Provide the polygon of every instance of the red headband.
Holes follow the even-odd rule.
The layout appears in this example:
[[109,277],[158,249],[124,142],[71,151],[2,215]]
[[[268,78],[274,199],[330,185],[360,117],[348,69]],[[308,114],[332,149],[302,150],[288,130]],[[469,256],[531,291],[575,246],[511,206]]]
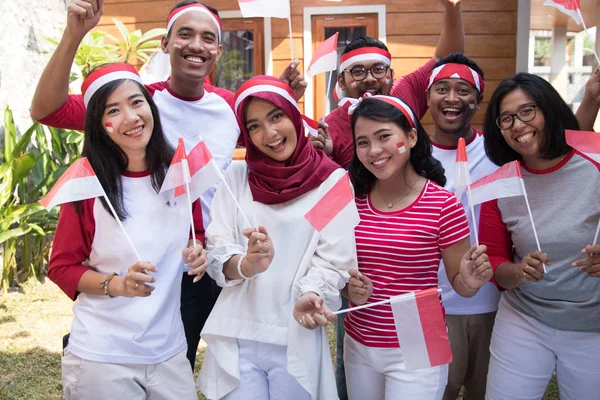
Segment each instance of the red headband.
[[428,90],[435,83],[440,80],[447,79],[461,79],[467,82],[481,94],[483,94],[485,85],[482,76],[467,65],[455,63],[448,63],[439,66],[432,70],[428,78]]
[[193,11],[197,11],[202,12],[210,16],[217,26],[218,32],[218,39],[221,43],[221,35],[222,29],[221,22],[220,18],[205,6],[199,3],[195,3],[177,8],[172,11],[168,16],[167,31],[168,32],[170,31],[174,23],[179,17],[188,12]]
[[371,60],[375,60],[380,61],[384,63],[390,67],[392,58],[390,53],[383,49],[376,47],[362,47],[344,54],[340,58],[340,62],[339,71],[340,73],[348,67],[353,64],[357,62]]
[[97,69],[88,75],[83,82],[81,89],[85,106],[87,106],[91,98],[96,91],[106,84],[113,81],[121,79],[130,79],[136,81],[141,84],[143,83],[136,69],[131,65],[124,63],[115,63],[104,66]]
[[339,102],[339,106],[346,108],[350,117],[365,98],[370,98],[382,101],[387,103],[397,108],[407,119],[411,128],[416,128],[416,120],[414,114],[409,106],[405,102],[398,98],[390,96],[378,95],[374,95],[374,96],[367,92],[361,98],[357,99],[347,97],[343,99]]

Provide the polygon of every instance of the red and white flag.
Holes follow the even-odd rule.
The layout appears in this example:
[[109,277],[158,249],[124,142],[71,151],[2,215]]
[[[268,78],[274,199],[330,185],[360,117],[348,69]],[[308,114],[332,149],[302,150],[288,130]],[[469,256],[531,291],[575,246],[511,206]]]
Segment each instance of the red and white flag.
[[50,192],[39,201],[48,211],[55,206],[65,203],[78,201],[91,198],[105,196],[105,193],[87,158],[83,157],[73,163],[63,174],[54,185]]
[[587,131],[583,131],[565,130],[566,143],[582,155],[600,164],[600,133]]
[[360,221],[360,218],[355,204],[353,191],[350,184],[348,173],[345,173],[321,198],[305,215],[308,222],[327,239],[331,242],[335,242],[354,230]]
[[238,0],[239,7],[244,18],[256,17],[290,18],[290,0]]
[[[194,201],[200,197],[203,193],[218,182],[223,176],[222,172],[209,150],[204,140],[201,140],[190,152],[187,157],[190,175],[190,186],[191,200]],[[177,196],[178,191],[174,194]]]
[[580,0],[544,0],[543,5],[547,6],[551,6],[556,8],[563,13],[571,17],[577,24],[582,25],[582,18],[580,10]]
[[303,124],[306,132],[304,133],[307,135],[318,136],[318,122],[310,118],[303,115],[302,116]]
[[513,161],[502,166],[495,172],[475,182],[471,186],[471,193],[472,205],[483,203],[495,199],[516,196],[525,195],[523,188],[520,166],[519,161]]
[[405,294],[391,300],[391,306],[401,351],[406,365],[406,369],[412,371],[447,364],[452,361],[452,354],[448,337],[437,288],[431,288],[424,290]]
[[466,144],[464,138],[460,138],[458,144],[456,157],[456,161],[454,181],[454,186],[456,195],[459,200],[462,196],[464,190],[466,186],[471,184],[466,148]]
[[310,78],[317,74],[335,70],[337,67],[338,57],[337,55],[338,31],[335,34],[320,44],[316,50],[308,67],[306,74],[308,78]]
[[160,190],[160,193],[168,190],[175,189],[175,198],[185,193],[184,187],[185,183],[189,183],[189,179],[185,178],[190,175],[184,172],[184,168],[188,166],[187,164],[185,148],[184,142],[182,138],[179,138],[177,147],[166,175]]

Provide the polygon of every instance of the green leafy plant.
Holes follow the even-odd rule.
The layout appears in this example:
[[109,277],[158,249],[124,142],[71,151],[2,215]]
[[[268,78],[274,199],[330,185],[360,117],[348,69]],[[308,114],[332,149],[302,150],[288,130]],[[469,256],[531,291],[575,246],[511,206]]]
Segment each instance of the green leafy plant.
[[142,34],[141,30],[138,29],[130,33],[124,24],[120,20],[113,18],[113,22],[116,26],[121,36],[120,39],[106,33],[106,37],[110,39],[115,43],[114,51],[118,56],[118,60],[134,63],[138,60],[144,63],[148,62],[151,56],[159,47],[161,43],[160,37],[166,34],[166,29],[162,28],[158,28],[152,29]]
[[2,289],[5,290],[14,282],[18,284],[28,277],[40,277],[47,263],[52,235],[55,231],[58,214],[57,210],[46,211],[37,201],[45,195],[68,166],[79,156],[83,135],[79,132],[53,129],[34,123],[18,140],[12,112],[8,106],[4,112],[4,145],[0,167],[0,244],[3,248],[2,273]]

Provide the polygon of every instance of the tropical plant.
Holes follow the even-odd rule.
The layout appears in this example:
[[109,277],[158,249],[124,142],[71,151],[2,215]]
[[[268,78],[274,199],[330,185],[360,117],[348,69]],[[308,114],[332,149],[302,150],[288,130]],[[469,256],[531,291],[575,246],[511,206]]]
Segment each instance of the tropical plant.
[[36,122],[18,139],[11,109],[7,107],[4,113],[4,147],[0,167],[0,244],[3,248],[2,273],[1,285],[4,291],[14,282],[18,284],[28,277],[40,277],[47,264],[51,240],[56,227],[58,214],[57,210],[46,211],[37,201],[44,196],[72,161],[78,157],[81,150],[82,136],[81,132],[61,130],[46,127]]
[[115,42],[114,49],[119,61],[124,61],[135,64],[139,61],[144,63],[148,62],[152,54],[159,48],[161,41],[159,38],[166,34],[166,29],[162,28],[158,28],[152,29],[142,34],[141,30],[138,29],[130,33],[124,24],[120,20],[113,18],[113,22],[116,26],[121,36],[121,40],[112,35],[106,33],[106,37]]

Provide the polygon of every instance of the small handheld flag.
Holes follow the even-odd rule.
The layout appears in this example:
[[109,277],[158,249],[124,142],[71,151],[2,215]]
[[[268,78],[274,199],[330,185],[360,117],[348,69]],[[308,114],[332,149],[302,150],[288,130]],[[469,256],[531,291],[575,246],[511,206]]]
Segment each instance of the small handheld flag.
[[123,225],[107,196],[89,162],[86,157],[81,157],[70,166],[57,181],[49,193],[39,201],[48,211],[57,205],[103,196],[112,214],[132,248],[139,261],[142,261],[140,256],[132,242]]
[[290,9],[290,0],[238,0],[238,4],[243,17],[245,18],[254,17],[261,17],[265,18],[269,17],[276,18],[288,18],[289,34],[291,57],[292,61],[294,57],[291,18]]
[[[315,51],[306,73],[307,77],[310,78],[319,73],[332,71],[337,68],[337,46],[339,33],[337,31],[335,34],[320,44]],[[324,116],[327,116],[328,98],[331,88],[331,74],[326,75],[327,82],[325,95]]]
[[456,162],[454,184],[455,188],[457,191],[456,195],[460,202],[460,199],[465,186],[467,189],[468,201],[472,219],[473,221],[473,227],[476,245],[479,246],[477,227],[477,221],[475,217],[474,205],[473,204],[471,192],[471,182],[465,140],[461,137],[459,139],[456,157]]

